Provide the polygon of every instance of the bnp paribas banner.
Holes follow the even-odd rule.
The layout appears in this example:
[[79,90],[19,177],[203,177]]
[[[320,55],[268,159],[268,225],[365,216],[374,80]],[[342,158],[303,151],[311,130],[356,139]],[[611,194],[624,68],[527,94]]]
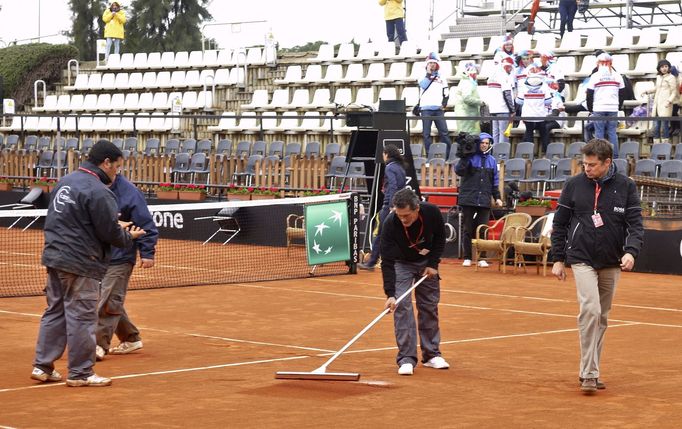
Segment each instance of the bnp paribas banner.
[[306,240],[307,257],[309,265],[314,265],[347,260],[351,259],[350,249],[347,202],[334,202],[332,203],[306,205],[305,210]]

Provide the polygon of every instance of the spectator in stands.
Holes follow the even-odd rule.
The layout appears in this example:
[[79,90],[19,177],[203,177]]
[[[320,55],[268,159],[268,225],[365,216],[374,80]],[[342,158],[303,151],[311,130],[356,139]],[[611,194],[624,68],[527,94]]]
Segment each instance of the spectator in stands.
[[[496,205],[500,207],[503,205],[500,194],[498,169],[496,160],[492,153],[493,142],[492,137],[486,133],[479,134],[478,146],[476,152],[470,155],[462,156],[455,167],[456,174],[461,177],[459,191],[458,204],[462,211],[464,228],[463,235],[463,248],[464,260],[462,265],[466,267],[472,266],[472,246],[471,241],[478,226],[487,224],[490,216],[491,206],[491,199],[494,199]],[[478,262],[479,267],[489,267],[485,259]]]
[[[625,86],[623,79],[619,73],[612,68],[612,57],[607,53],[601,53],[597,58],[598,70],[591,75],[586,92],[587,107],[594,117],[611,118],[617,118],[618,112],[623,103]],[[618,152],[617,119],[611,120],[600,120],[594,121],[595,133],[595,138],[608,138],[614,148],[613,151],[616,158],[618,157]]]
[[385,165],[384,176],[382,187],[382,192],[384,197],[382,207],[379,213],[378,231],[372,243],[372,251],[369,259],[364,263],[357,264],[359,268],[367,270],[373,270],[380,256],[380,239],[382,226],[382,222],[386,219],[392,207],[392,199],[396,192],[405,187],[406,183],[406,174],[404,166],[404,160],[398,148],[394,145],[386,145],[383,151],[383,160]]
[[457,120],[458,131],[470,134],[476,134],[480,133],[480,110],[482,103],[479,94],[477,80],[478,68],[477,64],[471,62],[465,64],[460,74],[460,79],[455,94],[454,111],[456,116],[471,117],[475,119],[467,120]]
[[[390,42],[395,42],[397,46],[398,46],[407,40],[405,25],[404,21],[405,13],[403,6],[403,0],[379,0],[379,5],[384,6],[384,18],[386,22],[386,28],[388,40]],[[397,34],[397,40],[396,37],[396,32]]]
[[[658,62],[657,69],[658,74],[656,80],[655,87],[644,92],[648,94],[654,93],[653,106],[651,115],[658,117],[668,117],[672,116],[673,105],[679,97],[679,87],[676,77],[671,74],[671,64],[668,60],[664,59]],[[656,120],[653,131],[654,143],[669,142],[670,132],[670,120]]]
[[616,285],[621,271],[631,271],[643,241],[642,217],[637,188],[632,180],[617,172],[613,163],[612,146],[604,139],[593,139],[582,148],[584,172],[568,180],[563,189],[553,221],[551,241],[552,273],[560,280],[566,280],[565,264],[571,264],[576,285],[579,307],[578,321],[581,355],[579,377],[582,391],[589,394],[606,387],[600,380],[600,360],[603,342]]
[[430,53],[426,60],[426,75],[419,82],[421,92],[420,99],[420,115],[422,116],[424,145],[427,155],[432,142],[431,135],[431,130],[432,122],[434,122],[439,133],[440,142],[446,143],[449,154],[449,149],[451,142],[448,132],[447,124],[443,116],[449,97],[449,89],[447,85],[447,80],[441,77],[439,71],[440,66],[439,64],[440,60],[436,53]]
[[[523,50],[516,56],[515,60],[516,66],[514,72],[514,79],[513,93],[514,99],[516,99],[519,91],[519,87],[523,86],[523,83],[527,77],[527,69],[533,65],[533,59],[535,52],[531,50]],[[514,122],[514,127],[518,126],[519,121],[518,119],[521,115],[521,105],[517,104],[515,106],[515,115],[517,119]]]
[[115,55],[120,53],[120,43],[124,38],[124,25],[126,22],[125,12],[121,8],[119,2],[112,2],[109,8],[104,11],[102,18],[105,23],[104,37],[106,38],[106,49],[105,60],[107,60],[113,43]]
[[[545,81],[550,89],[552,97],[549,109],[549,116],[557,117],[566,115],[563,99],[559,91],[559,87],[556,81],[550,78],[546,78]],[[541,137],[542,153],[546,153],[550,138],[551,130],[561,128],[565,121],[552,119],[548,119],[544,123],[545,130]]]
[[498,117],[502,119],[492,121],[492,129],[493,141],[497,143],[502,142],[508,142],[509,140],[504,133],[508,126],[515,112],[514,98],[513,93],[514,77],[512,73],[514,69],[514,65],[512,57],[505,57],[490,78],[488,78],[487,84],[490,94],[488,102],[490,115]]
[[49,205],[44,228],[45,241],[41,263],[47,267],[48,281],[45,289],[48,306],[41,319],[32,374],[30,378],[41,381],[61,381],[62,377],[54,368],[54,362],[60,358],[68,345],[68,386],[106,386],[111,384],[111,379],[94,374],[97,318],[97,304],[100,280],[104,277],[110,257],[112,245],[124,248],[132,246],[133,240],[144,235],[145,231],[130,223],[119,221],[116,200],[113,194],[107,187],[114,180],[123,160],[122,152],[109,141],[100,140],[91,148],[87,160],[75,171],[65,176],[58,182]]
[[552,101],[552,93],[545,80],[536,67],[529,68],[528,78],[519,86],[519,91],[516,102],[521,106],[521,113],[526,129],[524,134],[523,141],[528,142],[534,142],[534,131],[538,130],[541,142],[548,141],[548,133],[545,127],[545,121],[539,118],[548,116]]
[[503,40],[502,45],[495,50],[494,55],[494,63],[497,65],[501,64],[503,59],[509,57],[513,59],[514,55],[513,36],[511,35],[506,35]]
[[563,38],[565,31],[572,32],[573,30],[573,24],[574,18],[578,9],[578,0],[560,0],[559,3],[560,25],[560,37]]
[[557,90],[563,101],[565,101],[565,78],[563,73],[560,69],[556,62],[556,58],[552,51],[545,51],[540,54],[537,60],[536,64],[539,69],[539,73],[544,76],[548,83],[551,81],[555,82],[557,86]]
[[[119,219],[126,222],[131,222],[148,233],[134,242],[134,246],[127,248],[113,248],[111,260],[106,273],[101,283],[98,311],[99,319],[96,335],[97,346],[96,353],[98,360],[102,359],[106,353],[117,354],[127,354],[143,347],[138,328],[130,320],[124,306],[129,281],[139,252],[140,256],[140,268],[150,268],[154,266],[154,256],[158,233],[156,226],[152,218],[143,195],[138,189],[123,176],[119,174],[110,188],[116,198],[118,206]],[[114,348],[110,348],[111,340],[115,332],[121,343]]]
[[[419,333],[419,339],[423,366],[438,369],[446,369],[450,366],[441,356],[438,311],[440,288],[438,268],[445,245],[445,227],[440,208],[428,202],[420,202],[419,198],[409,187],[396,192],[392,201],[394,209],[385,220],[381,237],[382,273],[384,291],[387,297],[384,307],[394,312],[394,324],[396,340],[398,347],[397,361],[399,375],[412,375],[417,362],[417,329]],[[419,323],[417,328],[411,299],[406,298],[396,305],[396,299],[403,294],[422,276],[428,276],[414,291]]]

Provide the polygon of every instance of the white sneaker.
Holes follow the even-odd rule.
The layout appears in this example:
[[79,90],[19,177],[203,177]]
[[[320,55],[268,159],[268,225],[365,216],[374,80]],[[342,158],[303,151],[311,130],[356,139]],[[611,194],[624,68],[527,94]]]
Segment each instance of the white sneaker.
[[463,267],[470,267],[472,265],[472,261],[469,259],[465,259],[462,264]]
[[399,376],[400,375],[413,375],[414,370],[414,366],[410,363],[406,363],[401,365],[398,371]]
[[441,356],[437,356],[432,358],[428,361],[424,363],[423,362],[423,366],[431,368],[440,369],[449,369],[449,365]]
[[489,264],[484,260],[482,260],[478,262],[478,266],[481,268],[488,268],[489,266]]
[[108,386],[112,384],[112,380],[109,378],[98,376],[97,374],[93,374],[86,379],[67,379],[66,382],[67,386],[72,387],[85,387],[90,386],[97,387]]
[[140,349],[143,348],[143,344],[141,340],[140,341],[130,342],[122,342],[118,346],[109,349],[109,354],[127,354]]
[[97,345],[96,348],[96,359],[97,361],[101,361],[103,360],[105,355],[105,351],[101,346]]
[[43,382],[58,382],[62,380],[62,376],[58,371],[54,370],[49,374],[39,368],[34,367],[31,374],[30,378],[36,380]]

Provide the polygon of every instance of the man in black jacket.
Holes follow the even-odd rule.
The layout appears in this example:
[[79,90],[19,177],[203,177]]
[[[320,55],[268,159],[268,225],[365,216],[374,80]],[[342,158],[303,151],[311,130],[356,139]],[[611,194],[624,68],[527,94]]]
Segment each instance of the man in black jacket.
[[99,291],[99,282],[106,272],[112,245],[118,247],[130,247],[135,239],[144,235],[145,231],[129,223],[119,222],[116,200],[112,192],[108,189],[122,163],[122,152],[110,142],[101,139],[90,149],[88,161],[83,163],[76,171],[63,177],[52,192],[44,227],[45,242],[41,262],[47,267],[48,278],[45,290],[48,306],[41,319],[32,374],[31,378],[40,381],[60,381],[62,377],[54,368],[54,362],[60,358],[68,345],[68,377],[65,384],[72,387],[87,386],[106,386],[111,384],[111,379],[94,374],[95,354],[95,332],[97,325],[97,306]]
[[630,179],[616,171],[616,166],[612,163],[613,153],[612,145],[604,139],[593,139],[582,148],[584,173],[574,177],[567,181],[561,194],[557,211],[554,217],[551,248],[554,264],[551,272],[561,280],[566,280],[565,263],[570,264],[575,278],[580,311],[578,318],[581,351],[580,372],[581,390],[587,394],[606,387],[599,379],[600,373],[599,366],[605,331],[617,281],[621,271],[631,271],[642,244],[643,230],[640,204],[635,183]]
[[410,188],[405,188],[395,193],[392,203],[395,209],[387,217],[383,224],[381,238],[382,272],[384,289],[387,299],[384,306],[394,312],[394,327],[398,348],[397,361],[400,375],[412,375],[417,362],[417,332],[411,299],[405,299],[396,306],[396,298],[406,292],[416,280],[425,275],[429,277],[414,290],[418,314],[419,336],[423,366],[439,369],[446,369],[450,366],[442,357],[439,349],[440,337],[438,314],[438,305],[440,294],[438,267],[445,244],[445,226],[440,210],[433,204],[419,201],[418,197]]

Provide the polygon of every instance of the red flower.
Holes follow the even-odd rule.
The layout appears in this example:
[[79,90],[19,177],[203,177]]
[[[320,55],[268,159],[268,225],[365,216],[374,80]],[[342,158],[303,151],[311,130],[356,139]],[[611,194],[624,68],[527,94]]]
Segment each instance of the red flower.
[[255,188],[253,187],[248,187],[248,189],[247,189],[249,193],[250,193],[254,192]]
[[203,185],[199,185],[199,189],[203,190],[206,189],[206,186],[202,184]]
[[182,186],[180,184],[176,184],[172,186],[174,187],[173,188],[177,190],[181,189]]

